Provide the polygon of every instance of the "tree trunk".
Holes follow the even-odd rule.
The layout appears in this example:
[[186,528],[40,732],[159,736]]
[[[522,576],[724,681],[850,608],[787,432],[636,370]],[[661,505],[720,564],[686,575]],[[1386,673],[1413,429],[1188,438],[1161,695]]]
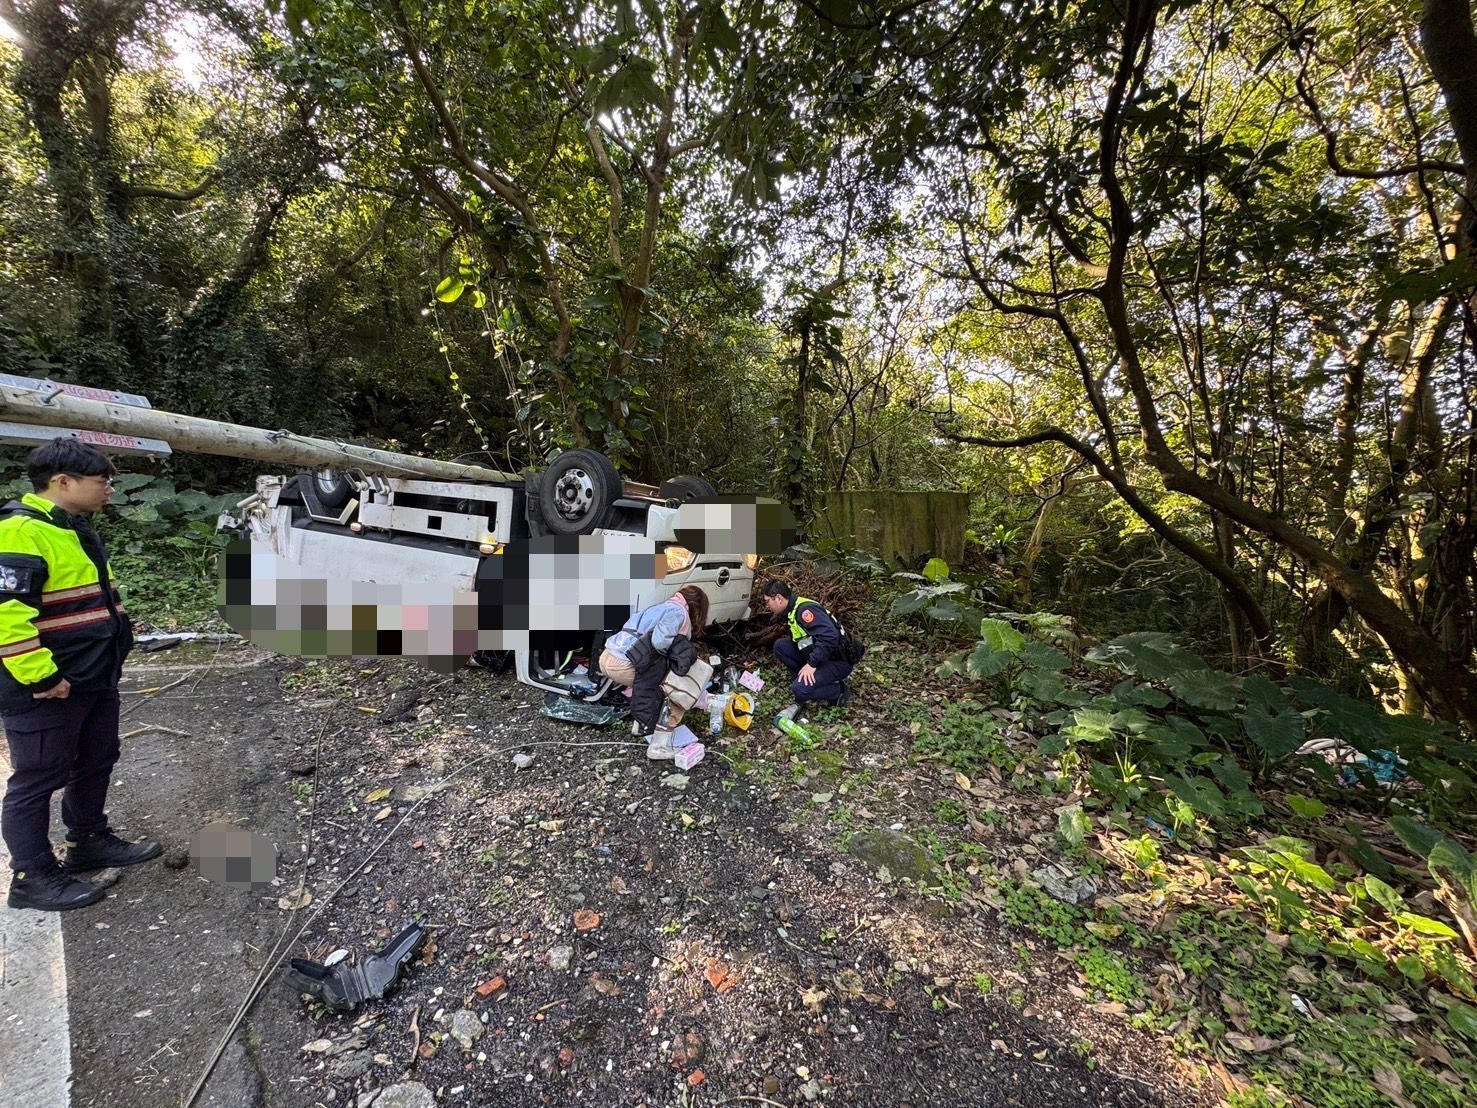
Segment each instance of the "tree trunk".
[[101,294],[105,286],[97,222],[89,173],[76,133],[66,115],[63,99],[65,87],[82,52],[73,20],[57,0],[39,0],[24,9],[22,55],[13,86],[26,108],[40,141],[47,168],[47,182],[67,237],[52,253],[56,267],[74,277],[83,294],[84,312],[93,313],[104,300]]
[[[1464,659],[1450,657],[1439,642],[1385,594],[1375,579],[1357,571],[1319,542],[1284,519],[1251,504],[1185,465],[1165,439],[1153,387],[1140,358],[1126,297],[1126,266],[1135,231],[1134,215],[1118,174],[1123,135],[1125,107],[1147,68],[1158,6],[1150,0],[1127,0],[1121,54],[1106,99],[1100,129],[1098,172],[1109,206],[1109,259],[1102,291],[1104,313],[1135,406],[1146,457],[1160,473],[1168,490],[1184,493],[1281,544],[1335,590],[1385,642],[1399,664],[1410,673],[1423,697],[1446,715],[1477,731],[1477,682]],[[1477,171],[1477,150],[1475,146],[1469,173]],[[1471,95],[1477,101],[1477,82],[1471,82]],[[1466,78],[1477,69],[1464,70]]]
[[[1420,26],[1422,49],[1431,72],[1442,92],[1465,169],[1465,185],[1457,237],[1459,257],[1477,258],[1477,78],[1477,39],[1470,0],[1425,0]],[[1477,345],[1477,287],[1469,288],[1464,321],[1469,337]]]
[[[810,518],[810,491],[804,477],[805,428],[808,417],[808,402],[811,338],[813,317],[807,308],[799,321],[799,348],[796,359],[796,370],[791,409],[793,424],[789,433],[781,436],[785,498],[803,527],[808,526]],[[793,456],[792,451],[797,444],[800,448],[800,457]]]

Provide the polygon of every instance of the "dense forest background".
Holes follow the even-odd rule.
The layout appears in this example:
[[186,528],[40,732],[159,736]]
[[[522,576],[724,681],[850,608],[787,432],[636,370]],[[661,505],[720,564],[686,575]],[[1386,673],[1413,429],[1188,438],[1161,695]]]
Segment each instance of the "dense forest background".
[[[808,517],[827,488],[964,489],[973,493],[972,560],[1006,568],[1010,604],[1068,612],[1103,634],[1142,628],[1179,633],[1233,672],[1308,673],[1391,706],[1476,725],[1474,247],[1477,237],[1477,47],[1468,0],[1122,0],[1118,3],[603,2],[578,9],[532,0],[304,0],[260,6],[223,0],[0,0],[0,370],[142,392],[166,410],[383,443],[448,457],[484,451],[507,469],[539,464],[572,444],[599,447],[633,478],[703,472],[721,488],[781,493]],[[180,487],[220,492],[236,470],[178,457],[168,475]]]

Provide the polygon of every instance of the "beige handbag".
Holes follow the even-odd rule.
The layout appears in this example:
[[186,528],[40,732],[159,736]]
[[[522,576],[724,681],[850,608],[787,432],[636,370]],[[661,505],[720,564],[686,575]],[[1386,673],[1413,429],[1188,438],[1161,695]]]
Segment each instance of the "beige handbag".
[[688,673],[680,676],[669,672],[662,683],[663,692],[671,701],[686,710],[693,708],[704,692],[713,673],[712,666],[705,661],[698,660],[690,667]]

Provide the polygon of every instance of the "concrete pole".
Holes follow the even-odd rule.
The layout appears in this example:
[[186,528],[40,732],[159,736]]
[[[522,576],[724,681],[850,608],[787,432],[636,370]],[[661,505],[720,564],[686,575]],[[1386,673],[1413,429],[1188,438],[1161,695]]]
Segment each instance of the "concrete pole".
[[523,477],[479,466],[442,461],[293,434],[287,431],[272,431],[157,410],[76,397],[54,388],[31,390],[0,386],[0,418],[25,423],[166,440],[177,451],[249,459],[290,466],[352,468],[394,477],[410,477],[447,481],[517,482]]

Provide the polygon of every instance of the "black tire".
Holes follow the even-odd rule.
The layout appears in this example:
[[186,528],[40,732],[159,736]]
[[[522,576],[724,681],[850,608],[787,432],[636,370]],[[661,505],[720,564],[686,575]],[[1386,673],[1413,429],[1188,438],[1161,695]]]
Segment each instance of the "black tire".
[[336,511],[344,506],[352,496],[355,490],[346,475],[340,471],[327,467],[322,467],[304,475],[303,480],[311,485],[311,491],[321,507],[330,511]]
[[563,453],[540,476],[540,514],[544,527],[553,534],[568,535],[588,534],[600,525],[612,504],[621,494],[623,482],[613,463],[601,453],[587,449],[574,449]]
[[683,475],[668,479],[660,485],[658,494],[662,499],[684,502],[691,500],[718,496],[717,491],[713,485],[703,477],[692,475]]

